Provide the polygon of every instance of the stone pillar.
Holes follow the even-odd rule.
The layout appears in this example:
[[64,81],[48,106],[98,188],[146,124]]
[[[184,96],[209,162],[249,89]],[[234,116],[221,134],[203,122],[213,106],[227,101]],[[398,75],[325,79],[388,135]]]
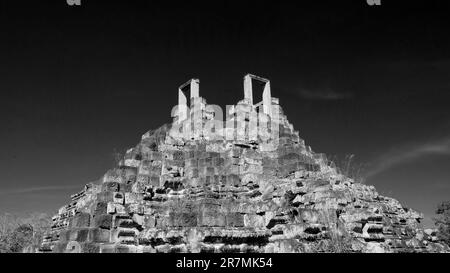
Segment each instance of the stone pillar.
[[[263,83],[264,84],[263,95],[263,113],[267,114],[267,115],[271,116],[271,107],[272,103],[271,94],[270,81],[267,79],[257,76],[251,74],[247,74],[244,78],[244,98],[249,104],[254,105],[253,95],[252,84],[252,80],[256,80]],[[255,102],[258,103],[260,102]]]
[[271,108],[272,103],[271,94],[270,81],[267,81],[265,84],[263,92],[263,110],[264,114],[266,114],[270,116],[272,116],[272,110],[271,112],[272,106]]
[[199,79],[191,79],[190,82],[190,99],[196,98],[199,97],[199,83],[200,83]]
[[[181,85],[178,89],[178,120],[181,121],[185,119],[189,116],[189,109],[193,106],[191,105],[194,100],[199,97],[199,79],[192,79]],[[187,99],[187,95],[184,90],[188,85],[189,87],[189,100]]]
[[177,117],[178,115],[178,121],[180,122],[186,119],[187,117],[187,99],[184,93],[181,89],[179,89],[178,96],[178,112]]
[[252,84],[252,79],[250,74],[247,74],[244,78],[244,98],[251,104],[253,104]]

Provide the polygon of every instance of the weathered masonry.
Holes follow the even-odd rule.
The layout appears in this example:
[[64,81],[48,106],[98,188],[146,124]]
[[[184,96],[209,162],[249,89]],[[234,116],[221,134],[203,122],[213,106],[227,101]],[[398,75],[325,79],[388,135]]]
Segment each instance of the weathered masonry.
[[[174,139],[178,141],[183,141],[203,140],[210,141],[225,140],[243,142],[251,142],[258,143],[262,149],[276,149],[277,143],[279,139],[279,124],[284,122],[285,118],[280,118],[281,110],[278,99],[271,96],[270,81],[260,77],[249,74],[244,77],[244,99],[240,101],[235,105],[227,106],[225,116],[220,106],[207,104],[205,99],[199,95],[199,79],[192,79],[179,87],[178,97],[178,105],[171,111],[174,118],[169,134]],[[253,99],[253,94],[252,81],[263,83],[262,100],[254,104]]]
[[[127,151],[116,167],[107,171],[98,181],[87,184],[82,191],[71,196],[71,201],[60,209],[53,219],[53,225],[43,242],[40,252],[288,252],[436,252],[449,251],[436,238],[425,232],[420,225],[421,215],[403,206],[394,199],[378,194],[374,187],[357,183],[341,174],[325,155],[313,152],[305,143],[283,113],[277,98],[272,97],[271,83],[267,79],[249,74],[244,77],[244,98],[226,111],[226,126],[203,129],[216,124],[217,117],[213,107],[200,96],[199,79],[192,79],[179,87],[178,108],[172,112],[173,123],[145,133],[138,144]],[[254,84],[262,84],[262,101],[254,101]],[[255,135],[253,121],[258,125]],[[193,129],[183,131],[184,126]]]

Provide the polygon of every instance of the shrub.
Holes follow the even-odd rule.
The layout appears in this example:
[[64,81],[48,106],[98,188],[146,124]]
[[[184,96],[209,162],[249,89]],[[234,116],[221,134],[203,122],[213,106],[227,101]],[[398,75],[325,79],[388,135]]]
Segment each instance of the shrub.
[[46,213],[34,213],[26,217],[20,217],[6,213],[0,216],[0,253],[22,252],[27,247],[31,247],[31,249],[37,248],[41,242],[44,234],[49,228],[51,223],[51,219]]
[[435,224],[438,230],[437,235],[437,236],[441,241],[450,246],[450,201],[446,201],[441,203],[440,203],[437,208],[436,213],[439,217],[434,218]]

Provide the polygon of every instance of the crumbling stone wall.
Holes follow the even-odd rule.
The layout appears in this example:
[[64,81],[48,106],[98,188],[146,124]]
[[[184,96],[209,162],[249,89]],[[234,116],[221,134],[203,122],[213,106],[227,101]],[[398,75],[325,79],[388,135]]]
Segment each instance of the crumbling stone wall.
[[[324,155],[313,152],[299,136],[282,111],[277,98],[270,98],[273,109],[279,110],[279,115],[262,117],[279,131],[279,138],[275,141],[250,138],[247,129],[242,137],[236,132],[233,139],[210,140],[198,130],[187,140],[173,124],[193,123],[204,124],[215,117],[208,112],[207,101],[200,97],[191,98],[191,108],[188,114],[196,119],[179,120],[179,116],[174,116],[174,122],[144,134],[139,144],[128,150],[116,168],[107,171],[100,181],[87,184],[82,191],[71,196],[71,202],[61,208],[53,218],[52,230],[45,238],[40,251],[65,252],[308,252],[344,251],[349,252],[433,252],[449,251],[446,247],[424,232],[420,225],[421,214],[404,207],[396,200],[379,195],[374,187],[355,183],[349,178],[338,173],[334,166]],[[256,107],[246,99],[238,103],[250,112]]]

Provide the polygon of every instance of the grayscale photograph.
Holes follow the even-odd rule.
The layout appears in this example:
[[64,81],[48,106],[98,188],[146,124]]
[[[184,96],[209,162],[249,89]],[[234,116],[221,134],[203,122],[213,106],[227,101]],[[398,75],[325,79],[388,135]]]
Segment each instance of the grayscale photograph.
[[45,0],[0,2],[0,107],[2,126],[0,137],[0,257],[6,261],[20,255],[19,265],[38,259],[43,265],[57,259],[70,265],[86,259],[115,268],[114,258],[128,260],[123,266],[142,262],[182,272],[272,272],[292,269],[301,261],[322,264],[331,264],[351,262],[356,254],[363,263],[373,263],[372,259],[410,261],[438,257],[450,251],[450,5],[445,1],[399,1],[375,0],[328,1],[155,1]]

